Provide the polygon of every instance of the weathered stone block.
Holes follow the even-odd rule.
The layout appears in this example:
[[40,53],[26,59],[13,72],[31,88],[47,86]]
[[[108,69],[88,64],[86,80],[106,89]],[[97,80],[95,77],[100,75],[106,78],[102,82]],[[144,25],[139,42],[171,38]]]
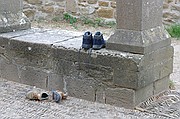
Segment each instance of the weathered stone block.
[[143,70],[148,67],[152,67],[152,66],[157,64],[158,63],[163,62],[165,60],[170,60],[168,59],[173,58],[174,50],[172,46],[166,46],[168,47],[163,47],[158,49],[154,51],[144,55],[143,59],[142,59],[140,64],[139,65],[139,71],[142,70]]
[[[1,40],[6,41],[12,40],[10,39],[13,38],[11,39],[16,38],[15,40],[17,40],[17,38],[20,42],[22,39],[18,39],[18,37],[21,37],[28,36],[32,38],[35,38],[30,35],[34,34],[37,35],[38,34],[42,35],[39,33],[42,33],[48,30],[44,29],[34,28],[31,29],[30,29],[19,31],[5,33],[1,33],[0,36],[0,43],[1,41]],[[28,40],[30,41],[32,39],[29,38]],[[25,38],[24,39],[25,41]]]
[[36,11],[35,10],[27,9],[28,10],[23,10],[23,12],[30,20],[34,20],[35,15]]
[[[119,53],[119,52],[114,54],[114,55],[109,52],[112,55],[108,55],[108,53],[104,53],[102,52],[100,53],[102,54],[93,52],[91,55],[91,56],[84,52],[80,52],[80,53],[70,50],[60,49],[56,49],[53,54],[54,60],[54,67],[58,67],[54,69],[54,71],[59,73],[62,72],[66,75],[66,74],[70,74],[74,72],[82,71],[84,72],[89,76],[93,77],[101,81],[112,81],[112,78],[114,74],[114,69],[116,69],[118,67],[122,70],[138,71],[138,63],[142,57],[141,55],[137,55],[137,58],[131,58],[135,55],[132,56],[127,54],[127,58],[124,54]],[[68,69],[69,70],[64,70],[65,72],[61,71],[64,69]],[[74,70],[73,67],[75,68],[75,71],[71,71]]]
[[51,64],[52,60],[51,55],[51,47],[47,45],[37,44],[25,42],[23,42],[15,40],[11,40],[10,44],[7,51],[7,55],[13,59],[18,64],[25,66],[31,66],[43,68],[47,69],[51,68]]
[[21,11],[23,7],[22,2],[21,0],[0,0],[0,4],[1,2],[0,7],[0,12],[1,16],[2,14],[10,12],[11,13],[16,14],[20,11]]
[[31,67],[23,67],[21,70],[21,83],[29,85],[39,87],[37,88],[47,89],[48,87],[48,82],[49,78],[48,80],[49,76],[49,71],[43,71],[42,69],[38,69]]
[[73,62],[62,59],[60,59],[54,58],[52,64],[52,71],[57,74],[64,75],[62,76],[70,75],[71,75],[71,74],[75,67],[74,68],[74,63]]
[[59,9],[55,9],[55,13],[54,14],[59,16],[63,16],[63,14],[65,11],[65,9],[63,8],[57,8]]
[[90,4],[96,4],[98,0],[88,0],[86,1]]
[[169,3],[175,1],[173,0],[165,0],[165,2]]
[[54,7],[52,6],[43,6],[41,10],[46,13],[53,13],[54,11]]
[[98,1],[99,6],[109,7],[107,6],[109,6],[109,2],[107,1]]
[[26,0],[29,4],[33,4],[33,5],[37,4],[41,4],[42,2],[42,0]]
[[86,63],[76,63],[76,66],[75,66],[77,70],[78,72],[78,70],[83,71],[85,72],[87,76],[94,78],[96,80],[98,80],[102,82],[112,82],[113,80],[113,75],[114,73],[112,68],[111,67],[107,67],[99,65],[94,65]]
[[105,104],[106,102],[106,95],[105,86],[99,86],[95,91],[95,101],[101,103]]
[[113,81],[114,85],[123,87],[127,88],[134,89],[138,88],[138,77],[139,79],[138,75],[138,72],[130,71],[126,70],[125,72],[125,70],[121,70],[115,69],[114,73],[114,77]]
[[71,13],[76,13],[77,11],[77,5],[76,0],[66,0],[66,11],[73,12]]
[[48,75],[47,90],[59,90],[64,91],[64,88],[66,84],[65,83],[63,79],[63,77],[64,76],[60,75],[50,72]]
[[[78,3],[78,6],[82,6],[83,7],[78,9],[80,9],[83,10],[81,9],[88,6],[88,4],[86,3]],[[88,9],[87,7],[86,9]],[[82,11],[81,10],[81,12],[82,12]]]
[[98,17],[109,18],[113,18],[114,14],[114,10],[111,8],[99,8],[97,11]]
[[127,108],[134,108],[135,106],[135,91],[131,89],[121,88],[108,88],[105,90],[106,100],[106,104],[110,104],[116,106],[118,106],[122,107],[120,106]]
[[173,69],[172,68],[172,59],[168,59],[166,60],[153,65],[148,68],[144,70],[138,71],[140,72],[126,70],[116,69],[114,71],[114,77],[113,81],[114,85],[115,85],[127,88],[134,89],[139,89],[151,84],[152,83],[157,80],[162,79],[160,78],[165,77],[171,74]]
[[150,84],[140,89],[136,90],[135,91],[135,105],[138,105],[139,103],[144,101],[154,94],[153,90],[154,92],[154,87],[153,83]]
[[91,101],[95,101],[95,88],[94,88],[96,84],[95,83],[92,79],[84,79],[83,77],[83,79],[80,77],[72,77],[66,76],[68,77],[64,77],[67,85],[66,88],[67,86],[67,90],[69,95],[74,97],[83,99]]
[[1,54],[0,57],[0,77],[7,79],[11,81],[15,81],[20,83],[21,82],[20,77],[21,76],[20,71],[20,66],[16,65],[18,64],[13,64],[8,60],[3,58]]
[[[74,37],[75,34],[71,34],[73,33],[69,31],[61,33],[60,34],[59,30],[55,30],[45,29],[42,30],[42,29],[35,28],[37,29],[27,30],[24,31],[26,33],[27,31],[27,34],[23,34],[23,31],[20,32],[15,32],[18,34],[18,33],[23,35],[17,35],[15,38],[11,38],[14,40],[18,40],[19,41],[31,43],[42,44],[46,45],[51,46],[57,42],[61,42],[67,39],[69,39],[73,37]],[[9,33],[8,35],[14,35]]]
[[134,90],[125,88],[107,88],[105,93],[106,99],[105,97],[106,101],[106,104],[109,104],[122,107],[129,108],[133,109],[133,108],[141,102],[146,100],[149,97],[153,95],[153,84],[151,84],[147,86],[138,90]]
[[56,59],[62,59],[67,61],[80,62],[87,61],[88,57],[87,51],[86,54],[84,51],[78,52],[78,50],[72,50],[62,47],[58,47],[60,48],[53,48],[52,51],[53,49],[52,53],[53,51],[52,56]]
[[113,35],[108,39],[107,44],[107,49],[122,51],[141,54],[146,54],[156,50],[163,47],[168,46],[170,45],[171,41],[168,34],[164,29],[163,27],[155,27],[155,28],[147,30],[141,31],[126,30],[122,29],[117,29]]
[[[134,30],[138,31],[150,29],[155,27],[163,25],[162,24],[162,10],[163,0],[142,0],[135,0],[137,1],[131,0],[125,0],[127,1],[121,0],[117,0],[116,3],[118,7],[117,8],[117,28],[119,29],[123,29]],[[154,22],[155,21],[157,22]]]
[[111,6],[112,8],[116,8],[116,2],[111,2]]
[[163,5],[163,9],[168,9],[169,8],[169,4],[168,3],[164,3]]
[[173,59],[171,59],[167,62],[164,62],[164,66],[163,64],[162,67],[160,69],[159,78],[160,76],[159,80],[160,79],[164,77],[171,74],[173,70]]
[[167,76],[162,78],[158,80],[153,83],[154,85],[154,92],[152,93],[157,94],[159,93],[169,89],[170,82],[169,75]]
[[27,42],[16,40],[12,40],[11,39],[10,44],[9,46],[10,50],[15,51],[22,51],[24,53],[29,53],[31,55],[42,55],[49,56],[51,53],[51,49],[50,45],[42,44]]
[[82,4],[80,5],[84,7],[80,7],[79,10],[80,14],[83,15],[93,15],[95,13],[96,9],[96,7],[94,6],[88,6],[88,4]]
[[99,65],[94,65],[86,63],[78,62],[73,63],[72,61],[68,61],[60,59],[61,60],[54,59],[53,69],[53,73],[54,72],[63,76],[68,76],[77,77],[81,76],[83,78],[91,78],[97,81],[105,83],[107,85],[112,85],[113,77],[113,70],[112,68]]
[[[126,53],[122,52],[112,51],[106,50],[102,50],[100,51],[95,51],[91,53],[91,56],[88,56],[88,55],[81,61],[87,61],[87,59],[89,59],[89,63],[96,65],[100,65],[114,68],[119,68],[123,70],[127,70],[138,71],[138,67],[137,65],[143,57],[143,55],[135,54]],[[80,57],[81,60],[84,57]]]
[[77,0],[80,2],[86,2],[88,0]]
[[66,1],[67,0],[56,0],[56,5],[60,6],[60,7],[65,9]]
[[[164,60],[161,62],[160,62],[157,64],[151,67],[149,68],[151,69],[147,69],[144,74],[145,74],[143,78],[140,78],[143,80],[140,80],[141,83],[139,85],[143,84],[142,82],[145,81],[144,79],[146,79],[146,81],[147,85],[149,82],[155,81],[162,78],[163,77],[165,77],[172,73],[173,69],[172,64],[173,64],[173,60],[171,57],[170,59]],[[147,75],[147,78],[146,77]],[[151,80],[152,79],[154,80]]]

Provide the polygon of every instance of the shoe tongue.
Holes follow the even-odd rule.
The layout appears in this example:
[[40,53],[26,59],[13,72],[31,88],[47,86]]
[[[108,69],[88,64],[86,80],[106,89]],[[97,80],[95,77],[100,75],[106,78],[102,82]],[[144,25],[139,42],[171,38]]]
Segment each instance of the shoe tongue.
[[90,32],[86,32],[85,35],[88,36],[90,35]]
[[102,35],[94,35],[94,39],[99,40],[103,39],[102,38]]
[[96,35],[97,36],[101,36],[101,33],[100,32],[96,32],[95,36]]

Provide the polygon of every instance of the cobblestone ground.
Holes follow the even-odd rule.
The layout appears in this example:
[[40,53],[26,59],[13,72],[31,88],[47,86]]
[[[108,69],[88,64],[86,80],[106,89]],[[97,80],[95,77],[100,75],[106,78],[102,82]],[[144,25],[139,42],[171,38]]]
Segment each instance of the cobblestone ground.
[[90,102],[83,100],[70,97],[66,100],[60,103],[56,103],[51,101],[31,101],[25,98],[25,94],[34,87],[30,86],[24,85],[2,79],[0,79],[0,119],[103,119],[142,119],[164,119],[171,118],[166,116],[157,114],[151,114],[149,113],[132,110],[125,109],[108,105]]

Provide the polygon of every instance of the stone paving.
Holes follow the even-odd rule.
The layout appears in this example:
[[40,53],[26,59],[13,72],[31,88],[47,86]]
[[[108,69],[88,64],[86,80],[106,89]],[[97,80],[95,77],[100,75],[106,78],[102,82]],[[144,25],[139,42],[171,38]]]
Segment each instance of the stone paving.
[[155,114],[143,113],[139,111],[130,110],[103,104],[95,103],[75,98],[70,97],[66,100],[58,104],[54,102],[44,101],[40,102],[36,101],[31,101],[25,98],[25,94],[34,87],[26,85],[25,85],[9,81],[2,79],[0,79],[0,111],[0,115],[1,119],[103,119],[119,119],[117,118],[124,119],[140,119],[138,118],[147,119],[159,119],[159,118],[163,119],[167,119],[168,117]]
[[[180,94],[176,91],[179,91],[179,78],[180,74],[179,67],[180,66],[178,60],[180,57],[179,53],[180,45],[180,41],[173,41],[172,45],[173,45],[175,49],[174,70],[173,75],[172,73],[171,79],[175,82],[175,86],[177,90],[173,93],[174,95],[170,94],[167,96],[175,97],[171,102],[167,103],[168,99],[161,103],[155,103],[148,106],[147,110],[143,110],[139,111],[135,110],[130,110],[118,107],[91,102],[71,97],[64,101],[59,104],[51,101],[44,101],[40,102],[36,101],[31,101],[25,98],[25,94],[34,87],[9,81],[4,79],[0,79],[0,119],[103,119],[101,118],[108,119],[141,119],[139,118],[146,119],[159,119],[176,118],[180,118],[180,111],[179,107],[180,103]],[[157,113],[157,109],[159,109]]]
[[180,91],[180,37],[177,41],[177,39],[173,39],[172,41],[172,45],[174,48],[174,55],[173,70],[173,74],[172,72],[170,79],[171,77],[171,80],[175,83],[176,91],[177,89],[179,93]]

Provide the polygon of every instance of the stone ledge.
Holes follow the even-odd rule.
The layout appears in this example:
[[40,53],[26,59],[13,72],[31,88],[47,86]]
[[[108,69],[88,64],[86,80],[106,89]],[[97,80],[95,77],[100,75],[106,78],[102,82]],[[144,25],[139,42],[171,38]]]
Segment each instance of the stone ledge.
[[[62,74],[63,73],[68,74],[68,71],[71,71],[71,73],[78,71],[76,64],[77,65],[81,66],[81,70],[87,71],[86,70],[88,66],[88,71],[92,71],[96,69],[99,70],[100,74],[104,74],[102,68],[108,69],[107,71],[111,72],[112,76],[108,75],[102,75],[102,77],[112,77],[109,79],[102,79],[105,80],[111,80],[110,86],[111,85],[119,86],[132,89],[138,89],[148,85],[154,81],[159,79],[163,76],[169,75],[172,69],[172,65],[168,65],[168,71],[164,71],[168,74],[163,73],[159,73],[164,70],[163,67],[167,65],[163,62],[169,62],[167,64],[171,64],[172,60],[171,60],[173,52],[172,47],[164,47],[157,50],[148,54],[143,55],[121,52],[108,50],[104,49],[97,51],[92,51],[90,56],[86,51],[82,50],[79,53],[78,49],[81,45],[82,40],[82,36],[78,37],[74,34],[68,35],[72,32],[65,32],[46,30],[36,30],[30,29],[32,30],[22,31],[19,36],[15,35],[17,33],[11,33],[10,38],[9,45],[6,52],[6,57],[12,58],[19,65],[28,66],[32,66],[37,68],[41,68],[54,71],[53,72]],[[68,67],[73,67],[76,69],[70,69],[72,68],[67,69],[69,64],[72,64]],[[93,76],[92,72],[86,74]],[[65,62],[66,66],[63,64],[58,62]],[[158,54],[162,54],[163,55],[159,58]],[[65,67],[62,71],[61,67]],[[2,36],[6,36],[4,33]],[[61,39],[57,38],[61,37]]]
[[[93,50],[90,56],[87,51],[83,50],[79,51],[81,45],[82,39],[81,33],[77,33],[66,31],[53,30],[29,29],[29,30],[0,34],[0,46],[6,50],[0,54],[0,77],[26,84],[33,85],[46,89],[60,89],[68,92],[72,96],[92,101],[110,104],[118,106],[123,106],[127,108],[132,108],[139,103],[155,93],[163,90],[168,85],[166,82],[164,87],[156,87],[161,84],[163,80],[167,81],[172,70],[172,55],[173,51],[171,46],[166,46],[148,54],[143,55],[109,50],[105,49],[97,50],[98,51]],[[163,59],[156,58],[156,54],[167,52],[171,54],[162,54]],[[125,98],[121,95],[116,95],[122,93],[126,96]],[[154,60],[148,62],[149,57]],[[157,76],[153,73],[159,72]],[[128,95],[127,91],[132,94],[133,95]],[[149,63],[153,65],[150,67]]]

